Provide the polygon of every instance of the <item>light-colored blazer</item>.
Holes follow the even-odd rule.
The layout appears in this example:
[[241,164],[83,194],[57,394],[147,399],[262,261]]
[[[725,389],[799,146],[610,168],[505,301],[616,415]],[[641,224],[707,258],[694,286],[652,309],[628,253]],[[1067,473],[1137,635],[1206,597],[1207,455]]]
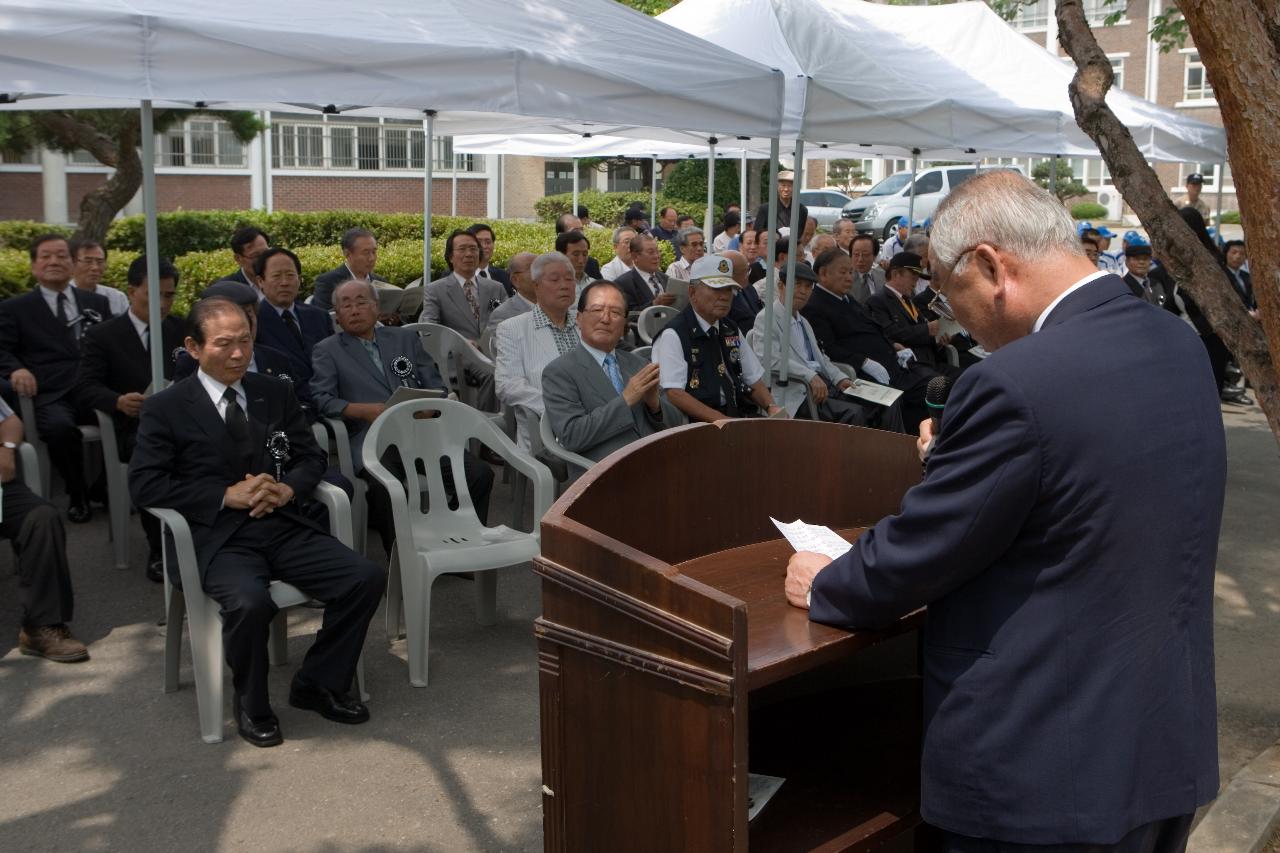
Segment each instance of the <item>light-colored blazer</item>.
[[452,272],[428,284],[423,295],[423,307],[418,321],[444,325],[455,330],[471,341],[479,341],[487,324],[490,313],[506,300],[506,292],[500,282],[476,275],[476,297],[479,309],[479,319],[474,315],[456,276]]
[[489,316],[487,325],[480,341],[480,348],[486,354],[490,352],[489,343],[495,335],[498,326],[505,320],[531,311],[535,305],[517,292],[511,296],[493,311]]
[[[789,381],[785,388],[777,387],[773,389],[776,403],[784,407],[790,417],[794,417],[800,406],[806,402],[806,385],[816,373],[806,362],[806,354],[791,343],[791,335],[787,327],[785,314],[780,305],[775,303],[773,316],[774,332],[774,342],[771,354],[771,363],[764,366],[771,375],[781,370],[783,352],[787,353],[789,359],[788,370]],[[808,320],[801,315],[795,315],[799,320],[820,365],[819,371],[833,386],[846,379],[851,379],[837,367],[820,348]],[[764,365],[764,350],[765,310],[758,314],[750,339],[753,350]],[[780,346],[779,341],[786,341],[785,346]]]
[[[348,403],[384,403],[401,385],[401,379],[392,371],[392,362],[399,356],[406,356],[414,367],[412,387],[446,389],[435,362],[425,351],[416,332],[395,327],[384,326],[375,328],[375,336],[382,362],[382,371],[377,370],[360,341],[345,332],[340,332],[317,343],[312,352],[313,375],[310,386],[316,408],[322,416],[339,418]],[[347,420],[354,467],[357,473],[363,468],[360,451],[369,423],[362,420]]]
[[[495,389],[499,401],[510,406],[526,406],[539,414],[543,414],[542,373],[546,366],[560,356],[549,328],[534,328],[535,312],[530,311],[505,320],[498,327],[494,337],[495,365]],[[518,443],[524,450],[530,447],[528,428],[522,415],[517,411]]]
[[[665,393],[660,393],[661,415],[653,418],[643,402],[628,406],[593,355],[581,346],[553,360],[541,373],[545,415],[550,421],[552,432],[566,449],[598,461],[619,448],[662,429],[684,423],[684,417],[667,401]],[[614,349],[624,384],[648,362],[630,352]]]

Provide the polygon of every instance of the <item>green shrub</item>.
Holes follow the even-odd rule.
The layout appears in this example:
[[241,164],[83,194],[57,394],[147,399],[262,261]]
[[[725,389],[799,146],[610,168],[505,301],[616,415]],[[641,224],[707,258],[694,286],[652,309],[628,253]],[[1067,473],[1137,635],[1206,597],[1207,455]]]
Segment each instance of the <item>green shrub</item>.
[[1240,212],[1237,210],[1227,210],[1222,212],[1221,220],[1221,224],[1232,224],[1237,225],[1241,224]]
[[67,226],[50,224],[27,220],[0,221],[0,249],[18,249],[26,252],[34,238],[49,233],[58,233],[70,237],[74,229]]
[[[681,199],[690,204],[700,205],[704,213],[707,194],[707,178],[708,168],[706,159],[691,159],[676,163],[666,179],[663,192],[668,196]],[[715,193],[714,197],[717,220],[721,218],[724,206],[739,200],[739,173],[733,162],[719,163],[715,175]],[[695,215],[700,224],[705,214]]]
[[[579,204],[587,207],[594,221],[611,228],[622,224],[624,211],[634,201],[640,201],[652,219],[656,215],[654,211],[648,211],[651,195],[640,192],[601,192],[597,190],[586,190],[579,193]],[[572,192],[543,197],[535,203],[535,211],[543,222],[552,223],[561,215],[569,212],[572,205]],[[672,197],[664,191],[657,195],[658,211],[668,206],[676,207],[678,214],[693,216],[701,226],[705,215],[705,194],[700,203]],[[723,209],[717,204],[712,212],[718,219],[723,213]]]
[[1105,218],[1108,212],[1106,207],[1095,202],[1081,202],[1071,206],[1070,213],[1073,219],[1078,220],[1092,220]]

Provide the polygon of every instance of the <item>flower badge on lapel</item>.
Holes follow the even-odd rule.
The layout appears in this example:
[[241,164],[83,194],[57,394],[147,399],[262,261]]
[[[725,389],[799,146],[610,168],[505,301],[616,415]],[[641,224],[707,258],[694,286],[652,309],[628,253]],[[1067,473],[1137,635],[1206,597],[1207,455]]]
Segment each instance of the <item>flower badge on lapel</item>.
[[172,349],[171,358],[175,365],[178,363],[181,354],[186,353],[186,348],[179,346]]
[[101,323],[103,319],[102,315],[96,310],[89,308],[83,308],[81,312],[83,327],[87,329],[89,327]]
[[275,477],[277,481],[281,481],[283,474],[283,465],[291,456],[291,444],[286,432],[278,430],[269,435],[266,446],[269,454],[275,461]]
[[391,361],[391,369],[394,375],[400,379],[400,383],[402,387],[413,387],[412,376],[413,378],[413,365],[409,358],[403,355],[399,355]]

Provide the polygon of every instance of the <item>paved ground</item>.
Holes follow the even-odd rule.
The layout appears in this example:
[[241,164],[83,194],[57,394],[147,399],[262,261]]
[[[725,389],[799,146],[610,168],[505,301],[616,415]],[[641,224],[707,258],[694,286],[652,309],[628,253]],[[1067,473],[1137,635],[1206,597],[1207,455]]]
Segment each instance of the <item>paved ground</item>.
[[[414,851],[537,850],[541,845],[536,659],[530,623],[539,610],[538,588],[527,566],[506,571],[499,582],[499,624],[480,629],[472,618],[470,582],[446,577],[438,582],[432,630],[431,687],[409,688],[401,642],[388,647],[380,619],[370,632],[365,657],[373,720],[363,727],[341,727],[282,702],[293,667],[278,668],[271,684],[287,742],[280,748],[260,751],[241,742],[228,724],[223,744],[207,745],[199,740],[188,658],[184,655],[183,691],[162,694],[161,592],[137,570],[111,569],[105,513],[91,523],[70,531],[78,610],[76,633],[91,644],[92,662],[59,666],[18,655],[15,629],[0,633],[0,833],[0,851],[167,850]],[[1223,781],[1280,736],[1280,644],[1275,631],[1280,602],[1277,556],[1280,552],[1280,452],[1257,409],[1227,413],[1231,473],[1219,566],[1217,628]],[[16,625],[7,552],[0,559],[0,625]],[[306,650],[315,612],[295,611],[290,653],[297,661]],[[496,487],[494,517],[506,517],[507,487]],[[139,533],[132,538],[139,567],[144,547]]]

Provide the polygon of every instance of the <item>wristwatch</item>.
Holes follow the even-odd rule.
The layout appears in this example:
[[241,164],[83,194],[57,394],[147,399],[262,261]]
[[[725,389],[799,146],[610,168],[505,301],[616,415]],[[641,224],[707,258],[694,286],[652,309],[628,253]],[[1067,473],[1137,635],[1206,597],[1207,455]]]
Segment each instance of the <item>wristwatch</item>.
[[0,447],[12,450],[16,450],[19,446],[15,443],[10,441],[5,441],[0,443]]

